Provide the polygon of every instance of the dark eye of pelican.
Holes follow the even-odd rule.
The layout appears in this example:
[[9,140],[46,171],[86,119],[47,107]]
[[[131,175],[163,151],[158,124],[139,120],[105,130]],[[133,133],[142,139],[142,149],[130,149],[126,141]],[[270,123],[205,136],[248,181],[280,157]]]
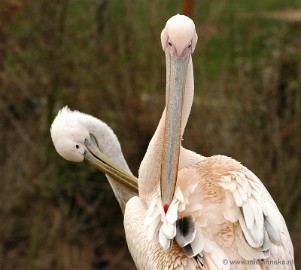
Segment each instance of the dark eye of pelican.
[[76,149],[79,149],[79,145],[77,143],[76,145]]
[[169,40],[168,45],[171,46],[172,46],[172,44]]
[[191,44],[187,47],[190,48],[191,48]]

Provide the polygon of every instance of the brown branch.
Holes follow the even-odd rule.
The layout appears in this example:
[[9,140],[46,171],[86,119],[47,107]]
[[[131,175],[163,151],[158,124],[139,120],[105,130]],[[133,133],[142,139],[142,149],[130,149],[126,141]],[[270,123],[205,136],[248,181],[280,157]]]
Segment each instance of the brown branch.
[[187,16],[191,18],[193,18],[193,0],[185,0],[183,1],[182,10],[182,14]]

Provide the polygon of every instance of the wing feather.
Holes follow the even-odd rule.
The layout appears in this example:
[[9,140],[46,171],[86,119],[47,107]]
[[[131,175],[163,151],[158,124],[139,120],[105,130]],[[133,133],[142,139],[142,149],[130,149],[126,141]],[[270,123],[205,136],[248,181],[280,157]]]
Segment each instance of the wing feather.
[[251,203],[244,203],[242,207],[243,213],[243,214],[247,228],[250,229],[253,227],[254,221],[255,219],[253,210],[250,204]]
[[258,228],[259,230],[263,230],[263,222],[264,224],[263,215],[263,211],[259,204],[253,196],[249,198],[248,202],[251,206],[254,214],[255,224]]
[[[220,204],[223,208],[222,215],[224,219],[219,221],[221,223],[227,221],[235,225],[236,231],[239,232],[236,237],[236,244],[241,256],[246,259],[265,259],[270,257],[274,257],[284,259],[293,259],[293,248],[289,234],[283,218],[272,198],[257,176],[241,164],[233,159],[223,156],[214,156],[206,159],[199,163],[197,170],[199,176],[216,186],[217,193],[221,194],[222,198]],[[204,209],[201,211],[205,211],[208,206],[203,203]],[[208,226],[212,224],[209,217]],[[207,256],[204,254],[205,262]],[[293,265],[290,269],[294,269]]]
[[243,200],[238,191],[239,190],[235,190],[233,193],[234,200],[237,206],[240,207],[243,205]]
[[240,183],[238,186],[237,184],[237,189],[240,195],[240,196],[242,199],[244,203],[248,201],[248,194],[243,188]]

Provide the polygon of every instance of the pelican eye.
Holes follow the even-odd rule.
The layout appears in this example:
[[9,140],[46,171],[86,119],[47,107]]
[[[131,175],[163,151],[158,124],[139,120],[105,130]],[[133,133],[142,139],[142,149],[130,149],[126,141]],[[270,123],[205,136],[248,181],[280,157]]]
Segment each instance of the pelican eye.
[[191,48],[192,45],[191,44],[187,47],[190,48]]
[[169,40],[168,45],[171,46],[172,46],[172,44]]
[[76,145],[76,149],[79,149],[79,145],[77,143]]

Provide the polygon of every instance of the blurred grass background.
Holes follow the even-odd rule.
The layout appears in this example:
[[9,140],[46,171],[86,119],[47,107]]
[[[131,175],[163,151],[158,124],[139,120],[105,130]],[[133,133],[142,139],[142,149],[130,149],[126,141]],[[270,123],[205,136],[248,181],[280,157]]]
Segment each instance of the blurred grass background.
[[[55,151],[50,139],[49,128],[59,109],[64,105],[93,115],[107,122],[118,135],[127,161],[135,175],[162,112],[164,104],[165,61],[160,42],[160,33],[169,17],[182,11],[183,2],[170,0],[135,1],[103,0],[1,0],[0,5],[0,237],[0,269],[63,269],[135,269],[125,243],[121,212],[104,176],[85,164],[73,164],[62,159]],[[198,45],[193,57],[195,72],[195,100],[183,143],[186,147],[204,155],[225,154],[239,160],[260,177],[272,195],[285,218],[294,244],[297,269],[301,269],[301,36],[301,2],[296,0],[252,0],[248,1],[220,0],[194,1],[192,12],[199,37]]]

